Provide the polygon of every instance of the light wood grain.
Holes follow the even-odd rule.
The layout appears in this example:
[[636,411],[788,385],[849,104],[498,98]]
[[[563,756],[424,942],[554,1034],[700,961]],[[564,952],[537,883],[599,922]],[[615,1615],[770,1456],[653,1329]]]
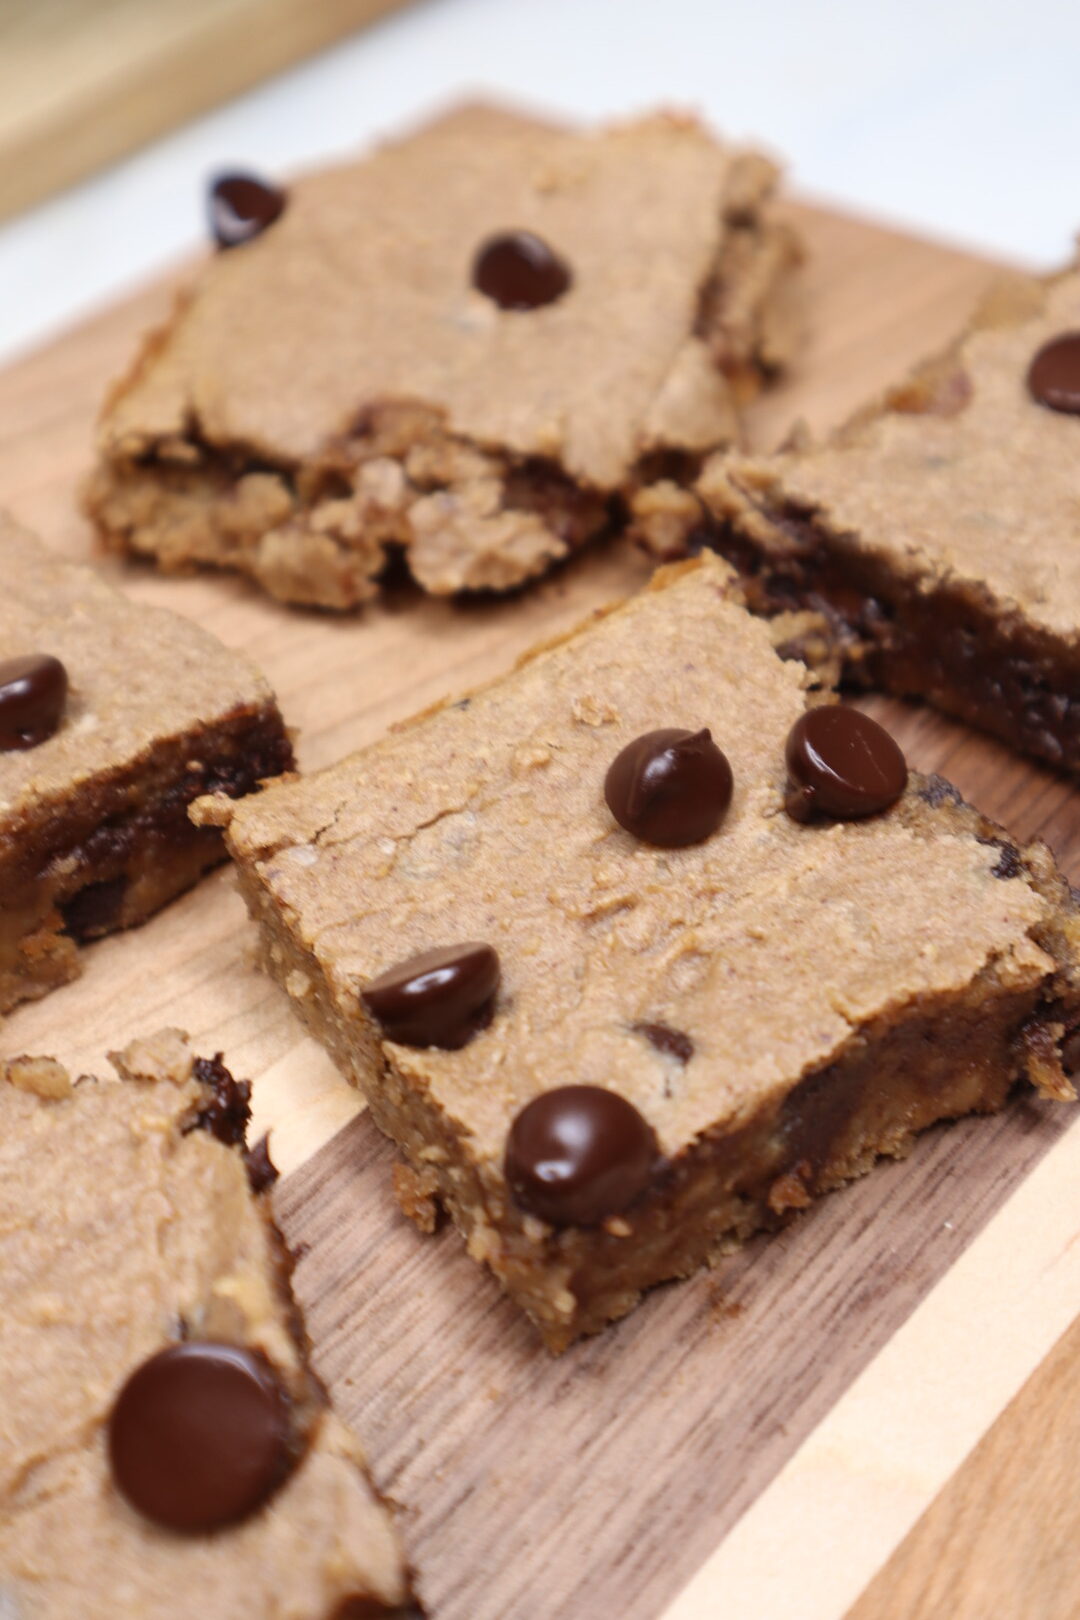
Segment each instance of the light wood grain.
[[[1064,1128],[873,1358],[844,1391],[664,1614],[663,1620],[715,1620],[718,1615],[837,1620],[848,1612],[932,1502],[1080,1312],[1080,1115],[1071,1110]],[[1036,1457],[1025,1453],[1026,1507],[1037,1512],[1043,1482]],[[949,1180],[958,1211],[966,1208],[968,1182],[961,1163]],[[1041,1614],[1034,1582],[1015,1614]],[[949,1566],[958,1589],[967,1586],[964,1559]],[[948,1242],[956,1218],[949,1219],[935,1242]],[[953,1611],[946,1605],[935,1612],[948,1620]],[[902,1600],[889,1614],[906,1615]]]
[[[248,963],[248,930],[228,872],[219,873],[145,927],[88,949],[82,980],[14,1014],[0,1030],[0,1051],[49,1050],[78,1069],[99,1065],[103,1051],[164,1022],[181,1025],[255,1081],[256,1129],[273,1126],[273,1154],[290,1175],[278,1200],[291,1239],[308,1249],[297,1273],[326,1375],[363,1434],[377,1475],[402,1505],[404,1528],[434,1620],[567,1620],[618,1613],[621,1620],[654,1620],[963,1250],[1067,1130],[1068,1116],[1029,1102],[996,1121],[932,1133],[915,1156],[832,1198],[775,1242],[755,1244],[717,1274],[658,1292],[620,1327],[553,1363],[449,1232],[424,1241],[397,1215],[388,1187],[389,1150],[357,1110],[357,1099],[294,1021],[283,996]],[[275,683],[309,769],[376,737],[391,720],[505,668],[524,647],[644,580],[644,560],[621,548],[586,554],[531,593],[507,602],[454,606],[405,591],[350,619],[284,610],[235,578],[166,579],[110,561],[101,566],[137,600],[173,606],[253,655]],[[754,443],[774,445],[800,415],[822,430],[952,332],[994,272],[974,259],[805,207],[795,210],[812,246],[806,278],[812,337],[796,374],[751,413]],[[88,464],[92,416],[106,381],[123,366],[138,333],[167,310],[173,287],[162,284],[0,376],[0,500],[62,552],[85,557],[91,544],[72,494]],[[1074,878],[1080,875],[1080,796],[1060,780],[929,712],[874,698],[916,765],[950,774],[972,800],[1018,832],[1048,836]]]
[[109,0],[5,0],[0,9],[0,219],[80,179],[144,143],[405,3],[399,0]]
[[1076,1484],[1077,1459],[1080,1454],[1080,1401],[1077,1397],[1077,1368],[1080,1363],[1080,1318],[1070,1326],[1013,1402],[1009,1405],[850,1611],[847,1620],[987,1620],[1074,1620],[1080,1610],[1080,1570],[1077,1558],[1080,1523]]
[[[655,1292],[629,1318],[554,1360],[539,1350],[531,1327],[465,1253],[453,1228],[425,1239],[396,1212],[388,1176],[394,1154],[366,1118],[360,1118],[282,1187],[277,1204],[289,1240],[305,1250],[294,1280],[318,1349],[318,1364],[345,1413],[357,1423],[379,1484],[403,1509],[402,1527],[423,1603],[435,1620],[655,1620],[1016,1186],[1073,1121],[1070,1112],[1030,1101],[999,1117],[930,1132],[912,1160],[878,1169],[775,1238],[756,1241],[712,1271]],[[726,1609],[723,1580],[711,1585],[694,1620],[794,1620],[798,1610]]]

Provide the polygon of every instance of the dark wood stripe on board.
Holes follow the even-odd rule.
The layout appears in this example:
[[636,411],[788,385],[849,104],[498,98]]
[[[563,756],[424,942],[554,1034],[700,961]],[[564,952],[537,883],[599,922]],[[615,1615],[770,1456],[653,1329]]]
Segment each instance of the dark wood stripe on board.
[[605,1334],[553,1360],[487,1276],[467,1258],[455,1230],[424,1239],[394,1208],[390,1186],[391,1151],[365,1117],[356,1121],[281,1187],[276,1204],[290,1242],[306,1246],[295,1276],[323,1372],[344,1414],[356,1424],[380,1486],[402,1507],[405,1538],[432,1620],[581,1620],[584,1615],[654,1620],[854,1379],[1075,1116],[1024,1096],[1000,1117],[933,1130],[906,1163],[883,1165],[872,1177],[827,1198],[778,1237],[754,1242],[710,1273],[655,1291],[637,1312]]

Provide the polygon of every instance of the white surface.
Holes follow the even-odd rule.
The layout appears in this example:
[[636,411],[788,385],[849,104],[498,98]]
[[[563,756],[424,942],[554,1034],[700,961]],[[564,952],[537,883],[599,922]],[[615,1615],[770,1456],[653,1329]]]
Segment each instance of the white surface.
[[835,0],[509,0],[424,0],[0,230],[0,360],[21,350],[130,287],[201,240],[204,176],[223,165],[245,165],[275,175],[352,149],[465,93],[488,91],[582,118],[623,114],[660,102],[695,107],[731,136],[757,139],[787,159],[793,184],[822,198],[1017,261],[1047,266],[1065,259],[1080,221],[1080,0]]

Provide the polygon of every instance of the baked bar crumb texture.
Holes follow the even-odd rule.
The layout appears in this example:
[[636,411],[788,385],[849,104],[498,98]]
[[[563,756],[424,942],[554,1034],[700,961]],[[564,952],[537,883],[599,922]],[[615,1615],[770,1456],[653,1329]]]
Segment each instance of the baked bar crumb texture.
[[[623,520],[627,496],[675,466],[685,471],[738,433],[738,405],[786,360],[795,334],[789,282],[799,245],[771,205],[776,169],[758,154],[721,147],[692,120],[663,115],[592,135],[569,134],[493,108],[463,109],[356,164],[299,181],[290,188],[284,214],[257,239],[215,258],[111,395],[100,426],[100,465],[86,491],[86,508],[112,549],[154,557],[166,570],[205,565],[240,570],[282,600],[345,610],[372,596],[391,557],[403,553],[414,578],[432,593],[512,589]],[[570,268],[570,290],[542,308],[505,310],[471,285],[470,266],[481,245],[499,233],[523,229],[540,236]]]
[[[72,1079],[53,1059],[19,1058],[0,1065],[0,1219],[6,1238],[0,1349],[6,1390],[0,1436],[0,1613],[29,1620],[170,1620],[205,1614],[208,1620],[341,1620],[342,1615],[386,1613],[404,1602],[404,1574],[396,1535],[367,1478],[357,1441],[333,1415],[308,1364],[300,1320],[288,1284],[288,1259],[263,1198],[251,1195],[241,1153],[199,1128],[200,1113],[215,1100],[182,1036],[167,1030],[113,1058],[123,1082]],[[133,1369],[164,1346],[193,1339],[220,1341],[265,1355],[284,1387],[304,1449],[292,1472],[265,1506],[241,1524],[212,1534],[184,1535],[158,1528],[125,1503],[112,1480],[104,1435],[113,1400]]]
[[169,613],[135,605],[86,568],[66,563],[0,514],[0,563],[6,583],[0,602],[0,647],[4,656],[46,653],[61,660],[70,686],[59,730],[32,748],[0,751],[0,1014],[77,976],[79,943],[143,921],[224,857],[220,836],[192,826],[186,810],[209,787],[229,795],[246,793],[292,764],[292,750],[272,692],[250,664],[192,623]]
[[[526,660],[510,677],[425,715],[337,767],[236,804],[203,800],[193,813],[224,822],[267,965],[410,1162],[404,1201],[430,1227],[433,1195],[452,1213],[476,1259],[486,1263],[555,1349],[629,1311],[646,1287],[693,1269],[887,1155],[906,1155],[917,1132],[938,1120],[1000,1107],[1014,1081],[1028,1074],[1053,1094],[1071,1096],[1058,1045],[1080,1015],[1076,911],[1045,848],[1018,848],[940,782],[915,778],[893,809],[861,821],[797,823],[784,813],[785,738],[807,704],[807,671],[775,655],[767,627],[735,600],[730,569],[711,556],[660,572],[651,589]],[[572,1082],[616,1089],[642,1113],[658,1138],[662,1164],[650,1187],[619,1217],[597,1226],[554,1228],[517,1208],[503,1174],[506,1135],[519,1111],[537,1095]],[[634,737],[666,726],[709,727],[734,771],[734,799],[716,834],[686,849],[654,849],[617,826],[603,800],[607,766]],[[485,941],[498,951],[503,973],[491,1023],[459,1051],[418,1050],[383,1039],[360,994],[383,969],[415,952],[461,940]]]
[[766,615],[799,611],[806,615],[791,648],[855,684],[919,696],[1023,751],[1069,772],[1080,770],[1080,415],[1039,402],[1027,385],[1028,368],[1044,343],[1080,327],[1080,275],[1074,272],[1047,282],[1017,279],[998,288],[963,339],[859,415],[826,445],[772,458],[718,457],[707,465],[698,485],[699,507],[683,491],[639,509],[639,530],[663,556],[706,544],[716,547],[744,573],[749,604]]

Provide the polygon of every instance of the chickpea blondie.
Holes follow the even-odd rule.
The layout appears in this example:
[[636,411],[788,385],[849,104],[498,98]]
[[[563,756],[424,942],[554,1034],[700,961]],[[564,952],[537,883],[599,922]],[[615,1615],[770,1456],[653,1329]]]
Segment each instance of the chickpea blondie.
[[775,457],[719,456],[709,461],[696,485],[697,503],[682,489],[639,509],[639,531],[663,556],[713,545],[743,572],[748,600],[757,612],[805,614],[799,651],[851,683],[918,697],[1069,773],[1080,770],[1080,271],[1044,281],[1016,279],[993,294],[963,338],[859,414],[827,443],[796,448]]
[[676,466],[687,470],[738,433],[739,405],[788,359],[795,333],[790,285],[800,247],[772,204],[777,169],[762,155],[720,144],[695,120],[663,114],[594,133],[562,130],[494,108],[469,107],[354,163],[277,188],[247,176],[221,176],[212,193],[212,225],[221,248],[110,395],[99,426],[100,465],[87,490],[87,508],[109,547],[177,569],[200,564],[241,571],[283,601],[347,610],[374,595],[395,558],[432,594],[511,589],[536,577],[590,539],[621,527],[629,495]]
[[934,1121],[999,1108],[1019,1078],[1070,1098],[1059,1047],[1080,1016],[1080,917],[1047,849],[1017,846],[941,781],[910,774],[899,747],[872,719],[844,706],[809,701],[807,669],[776,655],[767,623],[744,610],[731,569],[708,556],[659,572],[651,588],[529,656],[508,677],[426,713],[340,764],[245,800],[202,799],[192,814],[224,828],[268,968],[403,1152],[402,1197],[426,1224],[438,1201],[554,1350],[630,1310],[647,1286],[688,1273],[759,1227],[773,1225],[885,1154],[902,1156]]
[[62,560],[0,513],[0,566],[6,583],[0,603],[0,1014],[78,975],[78,944],[143,921],[225,857],[220,836],[192,826],[186,811],[194,798],[209,790],[241,795],[292,765],[292,749],[274,695],[253,666],[188,619],[133,603],[89,568]]
[[216,1060],[196,1059],[181,1034],[167,1029],[113,1057],[120,1080],[73,1078],[51,1058],[16,1058],[0,1064],[0,1219],[5,1235],[0,1345],[6,1395],[0,1433],[0,1612],[17,1620],[185,1620],[195,1613],[211,1620],[331,1620],[396,1612],[405,1601],[406,1578],[396,1533],[366,1474],[358,1442],[333,1414],[310,1366],[303,1326],[289,1284],[289,1260],[259,1186],[268,1180],[266,1153],[243,1155],[248,1090]]

